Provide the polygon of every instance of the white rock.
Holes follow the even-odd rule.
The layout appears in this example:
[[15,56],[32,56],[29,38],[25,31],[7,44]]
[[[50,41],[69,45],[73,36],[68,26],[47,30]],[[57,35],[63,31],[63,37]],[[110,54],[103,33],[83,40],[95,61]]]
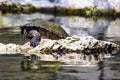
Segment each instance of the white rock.
[[0,54],[6,54],[6,45],[1,43],[0,44]]
[[41,46],[42,45],[40,45],[36,46],[36,47],[29,50],[28,51],[29,54],[40,54]]
[[48,39],[42,44],[42,48],[49,48],[47,47],[51,48],[54,44],[56,41],[57,40],[52,40]]
[[9,54],[13,54],[20,53],[20,45],[12,44],[14,43],[8,43],[10,44],[6,44],[6,53]]

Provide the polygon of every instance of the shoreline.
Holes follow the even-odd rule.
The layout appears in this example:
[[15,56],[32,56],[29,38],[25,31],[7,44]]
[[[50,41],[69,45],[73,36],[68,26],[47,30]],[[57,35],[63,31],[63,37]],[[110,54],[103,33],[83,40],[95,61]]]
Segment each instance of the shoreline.
[[56,16],[74,16],[89,17],[102,17],[114,19],[115,18],[120,18],[120,12],[119,12],[114,9],[108,9],[110,8],[106,9],[108,8],[103,9],[99,9],[96,7],[87,7],[81,8],[67,7],[68,8],[58,6],[48,7],[40,7],[38,8],[34,6],[31,4],[22,5],[21,3],[14,3],[7,1],[5,2],[0,2],[0,15],[7,14],[5,15],[10,14],[19,14],[23,13],[28,14],[34,13],[36,12],[48,14],[52,14]]

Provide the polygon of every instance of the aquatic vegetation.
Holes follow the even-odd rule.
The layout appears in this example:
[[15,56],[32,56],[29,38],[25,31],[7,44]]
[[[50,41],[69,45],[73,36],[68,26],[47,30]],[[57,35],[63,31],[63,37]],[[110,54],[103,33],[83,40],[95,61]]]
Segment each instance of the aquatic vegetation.
[[68,16],[73,15],[79,16],[90,17],[104,17],[108,18],[112,16],[113,18],[116,17],[120,17],[119,14],[120,12],[118,12],[113,9],[99,9],[95,7],[91,7],[79,8],[70,7],[64,8],[65,7],[53,6],[55,7],[51,7],[47,8],[49,7],[45,7],[37,8],[36,10],[41,13],[45,13],[52,14],[59,16],[62,16],[60,15],[65,16],[66,16],[70,15]]
[[116,9],[98,9],[96,6],[92,7],[94,6],[89,7],[79,8],[74,8],[73,6],[65,7],[56,6],[52,7],[41,7],[37,8],[35,7],[31,4],[29,4],[23,5],[18,2],[19,3],[13,3],[9,1],[5,1],[7,2],[0,2],[0,10],[2,14],[6,14],[11,13],[15,14],[26,13],[32,13],[37,12],[50,14],[54,14],[56,17],[56,15],[59,16],[63,15],[62,16],[74,15],[88,17],[95,17],[93,16],[98,17],[104,17],[108,18],[112,16],[113,18],[118,17],[120,17],[120,12],[115,10]]
[[19,2],[17,3],[13,3],[9,1],[4,1],[6,2],[0,2],[0,12],[1,10],[2,14],[9,13],[29,13],[34,12],[35,8],[35,7],[30,4],[24,5],[20,4]]

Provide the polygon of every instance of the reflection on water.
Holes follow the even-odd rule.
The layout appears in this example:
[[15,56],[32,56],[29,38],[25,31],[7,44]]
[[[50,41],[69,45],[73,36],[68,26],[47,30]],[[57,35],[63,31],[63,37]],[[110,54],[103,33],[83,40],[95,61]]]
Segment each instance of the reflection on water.
[[23,44],[28,40],[24,40],[22,34],[21,36],[20,29],[17,27],[9,27],[7,28],[1,28],[0,31],[0,43],[7,43],[5,44],[10,43]]
[[101,71],[97,69],[99,68],[94,66],[89,67],[85,67],[77,66],[78,67],[74,66],[70,66],[72,67],[68,66],[66,67],[62,67],[60,71],[58,72],[57,77],[58,79],[56,80],[98,80],[98,79],[101,74],[100,75]]
[[0,74],[1,72],[0,76],[0,80],[55,80],[55,76],[54,78],[55,73],[53,72],[47,72],[33,71],[25,71],[27,72],[23,71],[22,73],[20,66],[20,64],[18,63],[20,63],[22,59],[22,55],[21,57],[19,56],[20,57],[15,56],[17,57],[13,56],[15,57],[9,56],[10,57],[6,56],[2,57],[4,56],[0,56]]
[[[119,36],[120,28],[120,19],[112,20],[103,19],[101,18],[97,19],[78,17],[63,17],[57,16],[55,17],[51,15],[47,15],[36,13],[35,14],[31,14],[27,15],[25,14],[9,16],[0,16],[0,42],[5,43],[14,42],[18,44],[22,44],[25,42],[26,42],[21,36],[19,27],[9,27],[12,26],[19,26],[27,23],[31,21],[32,20],[39,19],[43,19],[59,23],[63,28],[69,35],[81,35],[79,36],[91,35],[98,39],[116,42],[117,43],[120,45],[120,34]],[[0,75],[1,80],[120,80],[120,58],[119,60],[120,55],[116,55],[115,57],[106,60],[106,61],[98,63],[98,66],[92,66],[88,67],[80,66],[62,66],[55,72],[46,72],[42,73],[38,71],[39,72],[31,71],[25,72],[21,72],[19,62],[21,61],[21,57],[14,57],[16,58],[10,57],[0,57],[0,73],[4,73]],[[119,51],[118,54],[120,53]]]
[[[58,70],[56,72],[52,72],[48,70],[46,71],[33,71],[35,70],[31,71],[21,71],[20,64],[19,64],[22,60],[22,55],[21,57],[19,56],[14,57],[10,56],[9,57],[7,56],[0,56],[0,73],[3,73],[1,74],[0,75],[1,80],[119,80],[120,78],[120,69],[119,65],[120,65],[119,61],[120,59],[119,60],[120,55],[115,58],[113,58],[103,62],[99,62],[98,65],[99,66],[88,66],[72,65],[68,65],[60,66]],[[44,69],[46,69],[45,67]]]
[[[66,32],[71,36],[72,35],[81,35],[79,36],[91,35],[98,39],[104,40],[108,40],[112,41],[116,40],[120,40],[119,32],[120,28],[119,30],[120,26],[119,28],[120,23],[120,19],[117,19],[113,21],[108,19],[98,18],[97,19],[93,18],[76,17],[62,17],[58,16],[54,17],[53,15],[48,15],[36,13],[32,14],[24,14],[9,16],[0,16],[0,28],[4,27],[8,27],[7,28],[11,26],[18,26],[23,25],[32,21],[33,20],[38,19],[42,19],[51,21],[61,24],[61,25]],[[13,30],[16,30],[16,28],[14,29],[13,27]],[[0,42],[2,42],[1,40]]]
[[17,57],[13,56],[15,57],[0,56],[0,73],[3,73],[1,74],[0,75],[1,80],[118,80],[120,79],[120,75],[119,70],[120,72],[119,64],[120,64],[117,60],[119,60],[119,57],[116,58],[116,61],[114,58],[111,59],[107,61],[103,62],[99,62],[98,65],[99,66],[88,66],[90,67],[81,66],[77,65],[79,66],[74,65],[70,66],[61,66],[56,72],[52,72],[47,69],[47,72],[45,68],[44,71],[21,71],[19,63],[21,62],[22,58],[23,57]]

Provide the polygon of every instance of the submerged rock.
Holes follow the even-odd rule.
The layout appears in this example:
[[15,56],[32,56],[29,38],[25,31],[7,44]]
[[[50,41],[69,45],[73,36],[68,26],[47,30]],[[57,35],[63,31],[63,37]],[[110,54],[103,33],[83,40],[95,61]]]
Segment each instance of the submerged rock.
[[24,54],[24,50],[25,50],[31,54],[35,53],[37,54],[41,53],[46,54],[50,54],[55,52],[60,53],[69,53],[74,52],[81,53],[81,52],[86,54],[90,54],[95,53],[99,51],[99,52],[108,51],[109,53],[113,51],[113,50],[117,50],[119,49],[119,45],[116,44],[112,42],[98,40],[90,36],[82,37],[74,35],[71,37],[67,37],[64,39],[55,40],[47,39],[41,39],[40,45],[39,45],[36,47],[35,48],[31,47],[29,42],[25,43],[27,44],[21,45],[17,45],[12,43],[6,44],[4,44],[0,43],[0,53],[21,53],[23,50],[23,54]]

